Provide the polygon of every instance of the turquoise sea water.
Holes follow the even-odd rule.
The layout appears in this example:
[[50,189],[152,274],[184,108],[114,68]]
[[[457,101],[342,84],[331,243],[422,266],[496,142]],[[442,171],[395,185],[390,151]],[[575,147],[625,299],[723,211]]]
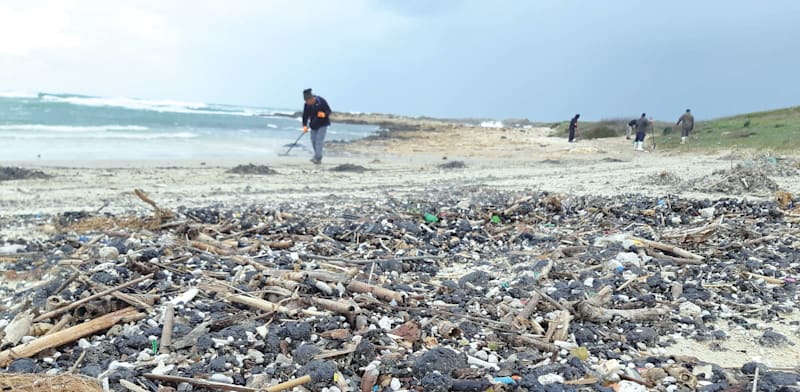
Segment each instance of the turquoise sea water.
[[[300,134],[300,119],[282,116],[302,109],[277,109],[175,101],[96,97],[68,94],[26,93],[0,93],[0,161],[21,160],[108,160],[238,158],[253,158],[274,156],[285,151],[288,144],[293,142]],[[376,127],[334,123],[329,130],[327,140],[352,140],[364,137],[376,131]],[[310,146],[306,136],[293,151],[293,155],[309,154]]]

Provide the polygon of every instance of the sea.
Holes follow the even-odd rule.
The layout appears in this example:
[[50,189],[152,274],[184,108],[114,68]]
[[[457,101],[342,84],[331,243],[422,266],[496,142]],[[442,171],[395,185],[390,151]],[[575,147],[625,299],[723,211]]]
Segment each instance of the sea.
[[[0,161],[41,160],[65,161],[108,160],[174,160],[224,158],[256,159],[274,157],[285,152],[301,134],[301,119],[292,115],[303,108],[287,109],[164,100],[153,100],[119,97],[102,97],[71,94],[0,92]],[[326,140],[350,141],[365,137],[377,131],[377,127],[336,123],[334,117],[334,124],[329,128]],[[292,152],[293,156],[310,154],[311,148],[308,136],[304,136]]]

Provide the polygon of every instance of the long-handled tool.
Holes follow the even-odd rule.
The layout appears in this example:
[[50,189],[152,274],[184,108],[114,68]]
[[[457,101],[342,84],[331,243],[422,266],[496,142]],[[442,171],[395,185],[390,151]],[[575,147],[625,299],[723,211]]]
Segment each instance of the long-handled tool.
[[292,148],[297,145],[297,144],[306,132],[302,132],[300,136],[296,139],[294,143],[290,145],[288,149],[285,153],[279,155],[284,156],[288,156]]

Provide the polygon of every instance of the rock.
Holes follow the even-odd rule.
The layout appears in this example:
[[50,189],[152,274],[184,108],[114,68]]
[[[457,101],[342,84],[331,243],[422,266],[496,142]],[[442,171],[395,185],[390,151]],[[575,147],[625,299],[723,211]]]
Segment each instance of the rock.
[[450,391],[453,383],[453,380],[448,376],[442,374],[436,371],[429,373],[422,378],[420,383],[424,391],[429,392],[446,392]]
[[659,335],[655,329],[648,327],[638,327],[626,332],[625,336],[630,344],[643,343],[649,345],[654,345]]
[[556,374],[551,374],[553,373],[550,374],[542,375],[537,378],[537,381],[542,385],[559,384],[563,384],[565,380],[563,376]]
[[313,360],[298,370],[296,374],[306,375],[306,374],[310,375],[313,381],[311,385],[329,386],[337,370],[337,365],[329,361],[319,360]]
[[691,302],[687,302],[682,303],[679,307],[679,314],[684,317],[687,317],[693,319],[699,319],[702,313],[702,309],[698,306]]
[[614,259],[623,265],[627,267],[634,266],[639,267],[641,261],[638,254],[629,252],[620,252]]
[[316,355],[322,351],[317,346],[309,344],[302,344],[295,349],[292,356],[295,362],[301,365],[305,365],[312,361]]
[[742,373],[749,375],[755,374],[755,369],[759,367],[759,373],[764,374],[768,371],[768,367],[765,364],[757,362],[748,362],[743,365],[741,369]]
[[422,375],[426,375],[431,372],[436,371],[449,376],[456,369],[468,367],[466,357],[463,353],[459,353],[453,350],[446,348],[437,347],[424,353],[414,361],[413,368],[414,372]]
[[777,347],[784,346],[789,344],[789,340],[783,335],[779,333],[772,331],[766,331],[758,341],[762,345],[766,347]]
[[700,216],[704,218],[713,218],[715,214],[716,208],[714,207],[707,207],[709,208],[704,208],[699,210]]
[[101,260],[108,261],[116,261],[119,257],[119,250],[115,247],[107,246],[100,249],[98,254]]
[[35,360],[27,358],[15,359],[8,367],[7,370],[10,373],[37,373],[41,371],[40,367]]
[[618,392],[647,392],[647,388],[640,384],[631,381],[623,380],[618,383],[618,388],[615,390]]
[[229,384],[233,384],[235,380],[231,377],[224,374],[217,373],[210,375],[209,380],[211,381]]

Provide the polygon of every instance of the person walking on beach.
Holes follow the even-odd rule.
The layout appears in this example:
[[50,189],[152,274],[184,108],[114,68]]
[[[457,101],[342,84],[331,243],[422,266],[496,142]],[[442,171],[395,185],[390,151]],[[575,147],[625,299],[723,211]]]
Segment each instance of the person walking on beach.
[[303,97],[305,102],[302,121],[304,134],[311,129],[310,135],[312,146],[314,150],[314,155],[310,162],[316,164],[321,164],[323,153],[324,140],[326,135],[327,129],[330,125],[330,118],[331,110],[326,100],[319,96],[313,95],[311,88],[303,90]]
[[680,125],[682,128],[681,144],[686,144],[690,133],[693,129],[694,125],[694,118],[691,113],[690,109],[686,109],[686,111],[679,119],[676,124],[676,126]]
[[571,120],[569,126],[569,140],[567,140],[571,143],[575,141],[576,134],[578,127],[578,121],[580,117],[580,114],[576,114]]
[[652,122],[646,118],[646,113],[642,113],[641,117],[636,121],[636,135],[634,145],[635,151],[644,151],[644,142],[646,135],[646,133],[649,128]]
[[632,119],[632,120],[628,122],[626,130],[626,140],[630,140],[632,133],[633,129],[636,125],[636,119]]

